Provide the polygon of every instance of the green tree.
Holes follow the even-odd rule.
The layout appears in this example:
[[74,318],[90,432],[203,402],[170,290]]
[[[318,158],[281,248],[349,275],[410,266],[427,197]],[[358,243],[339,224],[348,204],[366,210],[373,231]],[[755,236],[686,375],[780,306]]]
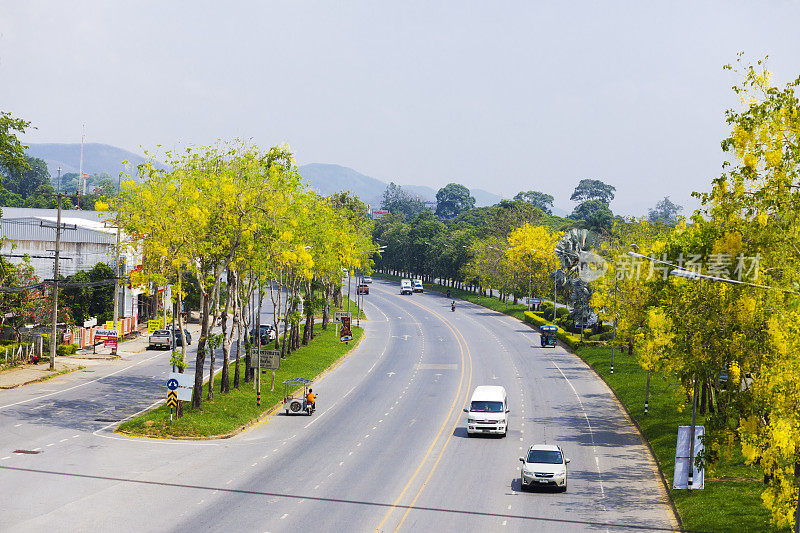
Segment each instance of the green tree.
[[471,196],[468,188],[460,184],[450,183],[439,190],[436,195],[437,204],[436,215],[442,218],[454,218],[461,213],[475,207],[475,199]]
[[384,191],[381,202],[381,208],[392,213],[400,213],[408,220],[410,220],[426,208],[420,199],[410,196],[402,187],[391,182]]
[[672,202],[668,195],[666,197],[658,202],[654,208],[648,210],[648,220],[652,223],[658,223],[673,224],[677,222],[678,216],[683,207]]
[[37,158],[25,156],[26,168],[21,172],[6,172],[3,178],[3,184],[4,188],[26,199],[35,193],[39,194],[43,191],[52,191],[52,187],[48,170],[45,161]]
[[600,200],[596,199],[592,199],[583,202],[577,206],[570,216],[572,219],[580,221],[585,228],[600,233],[608,233],[612,227],[613,221],[613,214],[607,204]]
[[17,137],[17,133],[23,134],[30,125],[30,122],[14,117],[9,113],[0,111],[0,167],[10,173],[14,173],[18,174],[27,168],[27,164],[24,152],[26,146],[21,143]]
[[548,194],[542,192],[529,190],[531,191],[520,192],[513,197],[513,200],[526,202],[540,209],[545,213],[549,215],[553,213],[552,212],[554,197]]
[[598,200],[609,205],[614,198],[615,187],[607,184],[599,180],[587,179],[582,179],[574,190],[570,198],[572,201],[581,202],[592,200]]

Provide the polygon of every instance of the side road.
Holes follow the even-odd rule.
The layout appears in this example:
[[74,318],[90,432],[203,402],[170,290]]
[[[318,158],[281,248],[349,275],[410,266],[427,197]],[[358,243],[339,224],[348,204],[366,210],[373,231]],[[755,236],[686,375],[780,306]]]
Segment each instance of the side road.
[[[100,347],[96,350],[89,348],[84,349],[71,356],[56,356],[54,366],[54,372],[49,370],[49,361],[44,361],[37,364],[31,364],[23,365],[0,372],[0,389],[11,389],[50,379],[57,376],[118,359],[126,355],[140,354],[146,351],[148,346],[148,336],[146,331],[130,339],[120,342],[117,356],[112,356],[109,349]],[[200,324],[188,324],[184,327],[191,333],[193,342],[196,342],[200,329]]]

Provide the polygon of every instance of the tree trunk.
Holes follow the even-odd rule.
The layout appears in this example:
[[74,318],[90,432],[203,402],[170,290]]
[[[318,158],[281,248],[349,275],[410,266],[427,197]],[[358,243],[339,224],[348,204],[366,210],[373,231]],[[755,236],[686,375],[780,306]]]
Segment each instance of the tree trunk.
[[701,392],[700,403],[699,408],[699,412],[702,416],[706,414],[707,387],[707,382],[705,379],[702,381]]
[[236,322],[237,336],[237,342],[235,359],[235,363],[233,384],[234,388],[238,390],[240,385],[240,353],[243,340],[243,330],[242,325],[243,321],[243,317],[241,301],[237,292],[236,299],[237,297],[238,319]]
[[201,332],[197,348],[195,370],[195,382],[192,397],[192,407],[197,409],[201,408],[202,398],[203,373],[205,358],[205,354],[208,332],[209,307],[208,296],[202,289],[200,294],[202,314],[201,323]]
[[[230,363],[230,349],[233,341],[233,337],[238,321],[235,296],[237,280],[236,275],[229,266],[227,276],[227,295],[224,310],[221,318],[222,322],[223,338],[223,363],[221,373],[220,393],[229,393],[230,389],[229,367]],[[229,332],[228,328],[228,311],[231,307],[233,302],[232,325]]]
[[[182,290],[182,272],[179,268],[178,273],[178,283],[177,298],[178,326],[181,333],[181,360],[184,364],[186,360],[186,348],[187,342],[184,333],[183,309]],[[176,418],[181,418],[183,414],[183,402],[178,400],[178,405],[176,411]],[[178,373],[184,373],[184,369],[181,364],[178,368]]]
[[311,329],[313,326],[313,307],[311,303],[313,298],[312,291],[312,282],[306,282],[306,296],[304,309],[305,311],[305,322],[303,332],[302,345],[308,345],[308,343],[311,338],[312,333]]
[[331,286],[332,282],[325,282],[323,292],[324,298],[322,322],[321,330],[327,330],[328,325],[330,318],[330,306]]

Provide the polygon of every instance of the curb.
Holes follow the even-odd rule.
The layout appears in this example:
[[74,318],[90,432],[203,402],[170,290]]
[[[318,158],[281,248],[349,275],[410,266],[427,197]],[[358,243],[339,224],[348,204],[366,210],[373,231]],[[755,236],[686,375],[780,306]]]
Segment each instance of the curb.
[[[278,402],[271,408],[262,413],[259,417],[236,429],[228,433],[219,435],[205,436],[178,436],[158,437],[129,433],[118,429],[119,426],[112,431],[114,433],[128,437],[153,440],[174,441],[195,441],[222,440],[231,438],[243,432],[257,427],[267,422],[277,414],[284,402]],[[367,334],[365,329],[360,338],[349,350],[320,373],[314,377],[314,381],[320,379],[333,370],[350,356],[360,344]],[[162,403],[152,408],[155,409],[161,406]]]
[[78,365],[73,368],[69,368],[68,370],[62,372],[60,371],[49,375],[45,375],[38,378],[8,386],[0,386],[0,390],[9,390],[32,384],[40,382],[46,381],[53,378],[71,373],[85,368],[84,366]]
[[[641,441],[647,448],[651,458],[652,463],[655,467],[664,489],[666,499],[669,504],[678,527],[678,531],[685,531],[683,524],[674,502],[670,495],[669,484],[664,474],[660,464],[649,441],[643,435],[640,425],[633,417],[629,409],[621,400],[614,389],[598,371],[567,345],[563,343],[559,340],[560,345],[569,353],[573,355],[579,360],[601,380],[612,394],[628,420],[635,429]],[[521,321],[524,325],[542,332],[537,326]]]

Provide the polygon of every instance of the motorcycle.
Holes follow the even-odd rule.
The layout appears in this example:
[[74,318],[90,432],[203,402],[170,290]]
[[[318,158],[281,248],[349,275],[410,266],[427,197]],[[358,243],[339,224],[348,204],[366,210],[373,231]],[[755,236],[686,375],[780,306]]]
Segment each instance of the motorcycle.
[[456,307],[456,306],[455,302],[452,302],[451,305],[451,311],[454,312]]

